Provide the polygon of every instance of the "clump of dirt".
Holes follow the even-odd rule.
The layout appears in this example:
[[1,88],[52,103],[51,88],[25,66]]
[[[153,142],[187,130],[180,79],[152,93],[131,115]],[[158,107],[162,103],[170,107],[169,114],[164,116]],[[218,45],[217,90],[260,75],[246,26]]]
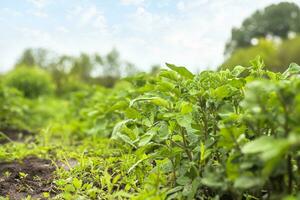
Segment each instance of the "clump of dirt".
[[15,141],[22,142],[26,140],[29,137],[35,135],[32,132],[25,130],[7,129],[3,129],[5,130],[0,130],[0,144],[4,144],[9,142],[11,141]]
[[23,199],[30,195],[34,199],[39,198],[43,198],[43,193],[47,192],[50,194],[55,194],[55,188],[52,182],[54,178],[53,172],[55,171],[55,166],[53,166],[50,160],[41,159],[36,157],[26,157],[22,161],[4,162],[0,163],[0,196],[5,196],[12,200]]

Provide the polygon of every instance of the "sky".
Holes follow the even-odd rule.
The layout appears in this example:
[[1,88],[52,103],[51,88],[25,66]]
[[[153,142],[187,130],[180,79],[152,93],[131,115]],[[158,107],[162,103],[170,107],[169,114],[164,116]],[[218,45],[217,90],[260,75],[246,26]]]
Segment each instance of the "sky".
[[[164,65],[165,61],[173,64],[184,66],[195,72],[207,69],[213,69],[222,63],[225,43],[230,37],[232,27],[240,25],[243,20],[255,11],[273,3],[282,2],[279,0],[0,0],[0,73],[9,70],[25,48],[47,48],[61,54],[77,55],[81,52],[105,54],[115,47],[120,53],[122,58],[132,62],[141,70],[148,70],[154,64]],[[291,0],[294,2],[300,5],[300,0]]]

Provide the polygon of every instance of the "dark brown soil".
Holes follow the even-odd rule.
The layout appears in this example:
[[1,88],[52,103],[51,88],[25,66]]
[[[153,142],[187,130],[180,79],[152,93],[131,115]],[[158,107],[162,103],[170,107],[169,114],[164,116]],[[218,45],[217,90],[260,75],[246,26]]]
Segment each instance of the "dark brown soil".
[[9,143],[7,142],[14,141],[22,142],[24,141],[29,137],[34,135],[33,133],[26,130],[7,129],[6,129],[2,130],[0,130],[0,132],[4,134],[5,136],[0,135],[0,144]]
[[54,187],[52,182],[54,177],[53,173],[55,169],[50,160],[41,159],[36,157],[27,157],[21,161],[5,162],[0,163],[0,196],[6,196],[13,200],[22,199],[30,195],[34,199],[43,198],[43,192],[48,192],[51,194],[55,194]]

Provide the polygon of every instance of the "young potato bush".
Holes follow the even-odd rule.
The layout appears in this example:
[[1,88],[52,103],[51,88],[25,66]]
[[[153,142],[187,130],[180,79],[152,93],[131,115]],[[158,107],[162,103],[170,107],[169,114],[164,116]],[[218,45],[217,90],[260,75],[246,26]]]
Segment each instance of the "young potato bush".
[[25,67],[20,67],[15,69],[6,75],[5,79],[4,81],[7,86],[12,87],[17,89],[23,93],[25,97],[30,98],[36,98],[43,95],[48,95],[53,93],[54,89],[54,85],[49,74],[41,69],[40,69],[36,67],[27,67],[23,66]]
[[83,131],[89,135],[93,135],[109,137],[111,136],[113,128],[118,122],[123,120],[126,116],[137,114],[129,106],[131,99],[135,98],[140,95],[147,91],[151,90],[153,88],[148,88],[147,81],[151,82],[154,78],[148,75],[144,74],[140,74],[134,77],[125,79],[128,81],[121,81],[112,89],[102,88],[94,88],[90,90],[81,91],[74,94],[71,102],[72,108],[73,117],[78,119],[84,127]]
[[[148,80],[142,86],[142,93],[137,94],[123,107],[118,107],[119,117],[112,133],[112,139],[122,141],[132,148],[133,152],[138,152],[136,163],[127,171],[132,174],[144,164],[152,164],[152,169],[141,184],[141,190],[135,198],[140,199],[152,198],[157,199],[280,199],[288,195],[296,195],[300,184],[300,153],[300,123],[300,80],[297,75],[300,71],[300,67],[294,63],[282,74],[264,70],[264,64],[262,60],[258,59],[251,62],[251,67],[236,66],[232,71],[228,70],[219,72],[205,71],[197,75],[191,74],[186,68],[168,64],[170,70],[162,70],[157,78]],[[110,114],[116,111],[108,110]],[[141,91],[140,87],[135,91]]]

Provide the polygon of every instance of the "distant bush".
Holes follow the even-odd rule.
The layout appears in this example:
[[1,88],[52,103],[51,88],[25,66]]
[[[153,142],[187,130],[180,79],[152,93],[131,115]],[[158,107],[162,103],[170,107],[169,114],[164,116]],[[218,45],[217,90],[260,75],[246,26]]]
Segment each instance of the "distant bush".
[[[49,121],[55,117],[60,117],[59,113],[64,113],[62,112],[57,112],[65,105],[63,100],[61,101],[52,97],[39,98],[33,99],[24,98],[22,92],[15,88],[8,87],[0,83],[0,131],[11,130],[21,130],[34,131],[40,128],[45,126]],[[0,138],[1,140],[1,133]]]
[[300,36],[299,36],[292,39],[283,41],[283,42],[280,46],[279,50],[278,51],[278,58],[280,61],[282,66],[286,66],[290,63],[294,62],[296,63],[300,63]]
[[245,66],[249,65],[249,61],[253,59],[257,56],[260,56],[265,62],[266,68],[273,71],[282,72],[286,69],[281,66],[286,66],[290,63],[300,63],[300,36],[295,37],[295,38],[282,41],[281,43],[277,44],[271,41],[268,41],[264,39],[260,40],[256,46],[252,46],[247,48],[242,48],[238,49],[227,59],[225,61],[221,66],[222,69],[231,69],[235,66],[240,65]]
[[3,129],[10,127],[11,128],[17,128],[24,127],[23,118],[24,120],[24,113],[26,109],[26,104],[22,101],[24,100],[22,96],[21,92],[15,89],[6,87],[4,86],[0,83],[0,130]]
[[12,71],[5,76],[5,84],[10,87],[12,87],[17,89],[23,93],[25,97],[30,98],[36,98],[40,96],[49,94],[53,93],[54,89],[54,85],[50,75],[42,69],[36,68],[22,67],[20,67]]
[[259,44],[258,45],[247,48],[242,48],[237,50],[222,64],[222,68],[233,68],[233,67],[238,65],[247,66],[249,65],[249,61],[253,59],[257,56],[259,55],[265,62],[268,67],[275,71],[280,71],[277,66],[281,66],[277,54],[277,46],[273,43],[269,41],[264,40],[260,40]]
[[74,93],[80,91],[88,90],[89,89],[89,85],[88,84],[84,82],[79,79],[77,79],[73,77],[69,76],[70,77],[66,77],[66,79],[61,82],[59,87],[57,87],[56,92],[57,95],[61,97],[70,97],[72,93]]

